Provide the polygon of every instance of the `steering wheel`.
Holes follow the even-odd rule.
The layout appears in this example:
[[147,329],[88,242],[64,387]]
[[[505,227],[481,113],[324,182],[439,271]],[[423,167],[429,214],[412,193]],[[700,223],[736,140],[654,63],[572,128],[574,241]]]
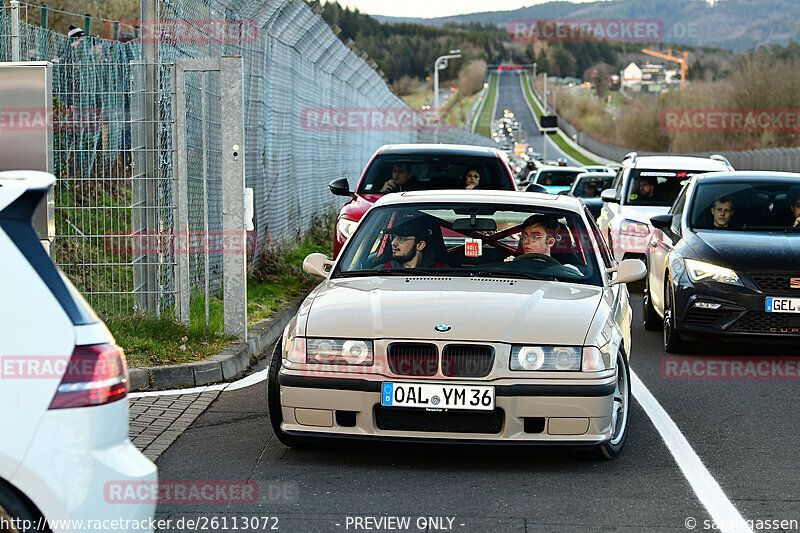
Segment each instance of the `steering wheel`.
[[539,261],[547,263],[561,266],[561,263],[557,260],[546,254],[536,253],[526,253],[521,255],[514,258],[512,262],[533,261]]

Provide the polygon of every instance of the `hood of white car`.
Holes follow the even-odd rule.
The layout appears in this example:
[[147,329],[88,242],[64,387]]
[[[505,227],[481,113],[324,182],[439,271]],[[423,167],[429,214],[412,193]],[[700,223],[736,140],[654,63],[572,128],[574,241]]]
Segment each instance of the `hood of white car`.
[[[604,288],[562,282],[485,278],[405,276],[380,277],[372,276],[361,278],[337,279],[325,282],[313,299],[305,331],[308,337],[460,340],[517,343],[534,343],[560,345],[582,345],[600,300]],[[450,326],[449,331],[441,332],[434,328],[438,325]]]
[[620,211],[620,219],[628,219],[645,223],[651,226],[650,219],[651,217],[668,213],[670,206],[641,206],[625,205]]

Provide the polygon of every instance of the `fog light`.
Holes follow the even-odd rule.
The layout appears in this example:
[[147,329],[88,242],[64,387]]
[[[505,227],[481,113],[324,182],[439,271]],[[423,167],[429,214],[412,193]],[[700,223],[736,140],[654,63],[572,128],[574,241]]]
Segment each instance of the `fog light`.
[[720,308],[722,304],[716,303],[705,302],[697,301],[698,302],[694,302],[693,307],[703,309],[716,310]]

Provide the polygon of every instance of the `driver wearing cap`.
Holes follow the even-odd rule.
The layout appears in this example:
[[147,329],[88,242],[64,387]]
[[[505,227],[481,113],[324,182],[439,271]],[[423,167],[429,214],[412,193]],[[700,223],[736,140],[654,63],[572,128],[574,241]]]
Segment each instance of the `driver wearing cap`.
[[387,268],[444,268],[444,264],[436,260],[429,245],[433,232],[429,224],[419,218],[415,218],[404,222],[389,230],[391,237],[392,259],[383,266]]

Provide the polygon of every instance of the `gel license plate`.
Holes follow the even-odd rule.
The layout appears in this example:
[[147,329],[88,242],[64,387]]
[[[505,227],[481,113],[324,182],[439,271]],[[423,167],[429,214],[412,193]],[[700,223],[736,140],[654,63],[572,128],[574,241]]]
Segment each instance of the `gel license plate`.
[[768,297],[766,299],[766,312],[771,313],[800,313],[800,298],[790,298]]
[[387,382],[382,384],[382,395],[381,402],[382,406],[443,409],[484,410],[493,410],[495,401],[495,391],[493,386],[474,386],[435,384],[423,384],[393,383]]

